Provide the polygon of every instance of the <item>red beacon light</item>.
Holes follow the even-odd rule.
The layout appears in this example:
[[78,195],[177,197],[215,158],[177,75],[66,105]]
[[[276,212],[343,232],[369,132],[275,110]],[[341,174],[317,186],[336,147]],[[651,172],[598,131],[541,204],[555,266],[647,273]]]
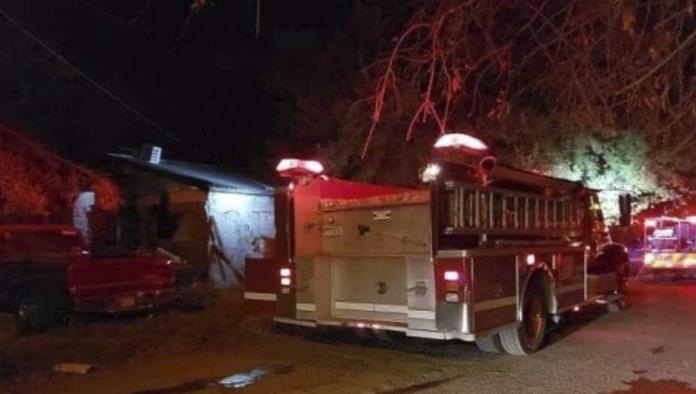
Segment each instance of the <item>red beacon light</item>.
[[288,158],[282,160],[277,164],[276,170],[281,176],[289,178],[312,176],[319,176],[324,170],[323,165],[317,161],[311,160],[304,160]]
[[485,143],[479,139],[463,133],[449,133],[441,136],[435,143],[434,148],[439,149],[448,149],[467,150],[477,154],[485,154],[489,149]]

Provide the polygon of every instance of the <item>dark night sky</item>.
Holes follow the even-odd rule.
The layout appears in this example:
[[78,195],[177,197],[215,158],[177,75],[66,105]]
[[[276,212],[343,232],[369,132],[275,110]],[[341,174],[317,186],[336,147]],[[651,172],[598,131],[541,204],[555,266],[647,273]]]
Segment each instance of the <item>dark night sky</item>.
[[[293,104],[272,81],[274,73],[283,66],[287,51],[306,46],[309,53],[318,53],[340,33],[353,5],[350,0],[263,0],[261,40],[254,39],[255,0],[218,0],[196,13],[181,40],[189,2],[181,0],[155,0],[135,24],[129,22],[144,2],[140,0],[34,0],[18,2],[0,1],[2,8],[43,40],[117,95],[174,134],[175,138],[148,125],[71,72],[3,21],[0,45],[8,39],[23,43],[16,56],[39,57],[45,64],[41,68],[46,75],[5,75],[9,82],[35,85],[29,98],[30,105],[15,111],[8,105],[0,113],[3,122],[34,134],[51,146],[87,161],[103,152],[147,142],[165,145],[165,155],[209,161],[256,173],[264,172],[268,165],[267,153],[274,140],[285,138]],[[56,88],[47,87],[44,81],[57,79]],[[306,59],[308,70],[312,61],[310,57]]]

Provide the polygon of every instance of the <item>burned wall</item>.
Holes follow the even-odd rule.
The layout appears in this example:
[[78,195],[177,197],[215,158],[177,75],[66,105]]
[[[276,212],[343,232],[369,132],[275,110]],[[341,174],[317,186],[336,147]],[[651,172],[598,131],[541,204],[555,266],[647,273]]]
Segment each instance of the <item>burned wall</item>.
[[233,192],[213,190],[209,192],[206,208],[211,223],[211,257],[210,276],[217,286],[224,287],[238,284],[244,279],[244,265],[246,256],[261,257],[263,252],[264,239],[275,239],[275,234],[273,197],[269,195],[242,194]]

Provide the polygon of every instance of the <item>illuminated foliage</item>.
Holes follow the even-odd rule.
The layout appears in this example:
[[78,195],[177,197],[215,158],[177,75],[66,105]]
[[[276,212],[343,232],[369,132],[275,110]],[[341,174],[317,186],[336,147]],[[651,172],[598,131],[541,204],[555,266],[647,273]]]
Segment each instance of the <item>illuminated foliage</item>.
[[547,150],[552,153],[549,158],[548,168],[553,176],[580,181],[594,189],[601,190],[600,196],[605,214],[609,219],[618,219],[618,197],[622,194],[629,194],[633,196],[636,210],[646,208],[651,201],[667,199],[674,197],[673,193],[659,183],[648,162],[649,150],[644,139],[634,132],[625,131],[608,138],[592,134],[582,130],[575,130],[563,139],[556,142],[554,148]]
[[692,126],[696,120],[696,27],[693,4],[679,0],[654,1],[554,0],[543,1],[515,0],[420,0],[401,34],[395,40],[390,51],[370,67],[377,71],[371,111],[372,122],[362,153],[365,157],[384,112],[393,109],[389,100],[399,101],[402,84],[416,87],[419,103],[414,111],[406,114],[411,120],[404,134],[408,141],[424,121],[431,121],[441,133],[461,124],[486,125],[499,124],[524,111],[535,110],[554,116],[562,115],[578,124],[593,127],[604,126],[617,129],[631,128],[651,133],[651,139],[672,144],[673,153],[687,152],[694,148],[696,133]]
[[540,1],[516,0],[419,0],[404,7],[409,15],[401,20],[401,30],[386,43],[387,51],[375,55],[378,60],[358,71],[351,105],[338,100],[330,114],[334,124],[326,155],[345,174],[371,180],[402,182],[414,179],[401,176],[400,170],[424,165],[430,144],[439,133],[454,130],[471,131],[492,144],[496,153],[527,168],[551,170],[553,163],[569,162],[556,165],[555,174],[587,180],[591,186],[636,193],[645,201],[696,189],[696,165],[691,157],[696,148],[696,67],[696,21],[691,4],[679,0],[653,1],[556,0]]
[[56,216],[61,217],[69,213],[79,191],[91,190],[96,193],[98,207],[105,210],[116,210],[120,205],[120,196],[117,188],[107,177],[68,161],[50,152],[27,137],[4,126],[0,126],[0,221],[26,220],[34,218]]

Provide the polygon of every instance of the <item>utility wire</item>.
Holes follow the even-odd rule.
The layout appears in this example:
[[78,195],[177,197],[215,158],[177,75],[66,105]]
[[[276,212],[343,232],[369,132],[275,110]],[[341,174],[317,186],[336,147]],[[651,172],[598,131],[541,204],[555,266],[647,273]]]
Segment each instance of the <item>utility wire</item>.
[[51,47],[35,35],[19,22],[2,9],[0,7],[0,16],[4,17],[9,22],[16,28],[49,53],[67,66],[76,73],[114,101],[121,105],[137,117],[171,139],[178,143],[182,143],[181,138],[167,129],[163,126],[145,115],[127,103],[80,69],[72,63],[56,50]]

